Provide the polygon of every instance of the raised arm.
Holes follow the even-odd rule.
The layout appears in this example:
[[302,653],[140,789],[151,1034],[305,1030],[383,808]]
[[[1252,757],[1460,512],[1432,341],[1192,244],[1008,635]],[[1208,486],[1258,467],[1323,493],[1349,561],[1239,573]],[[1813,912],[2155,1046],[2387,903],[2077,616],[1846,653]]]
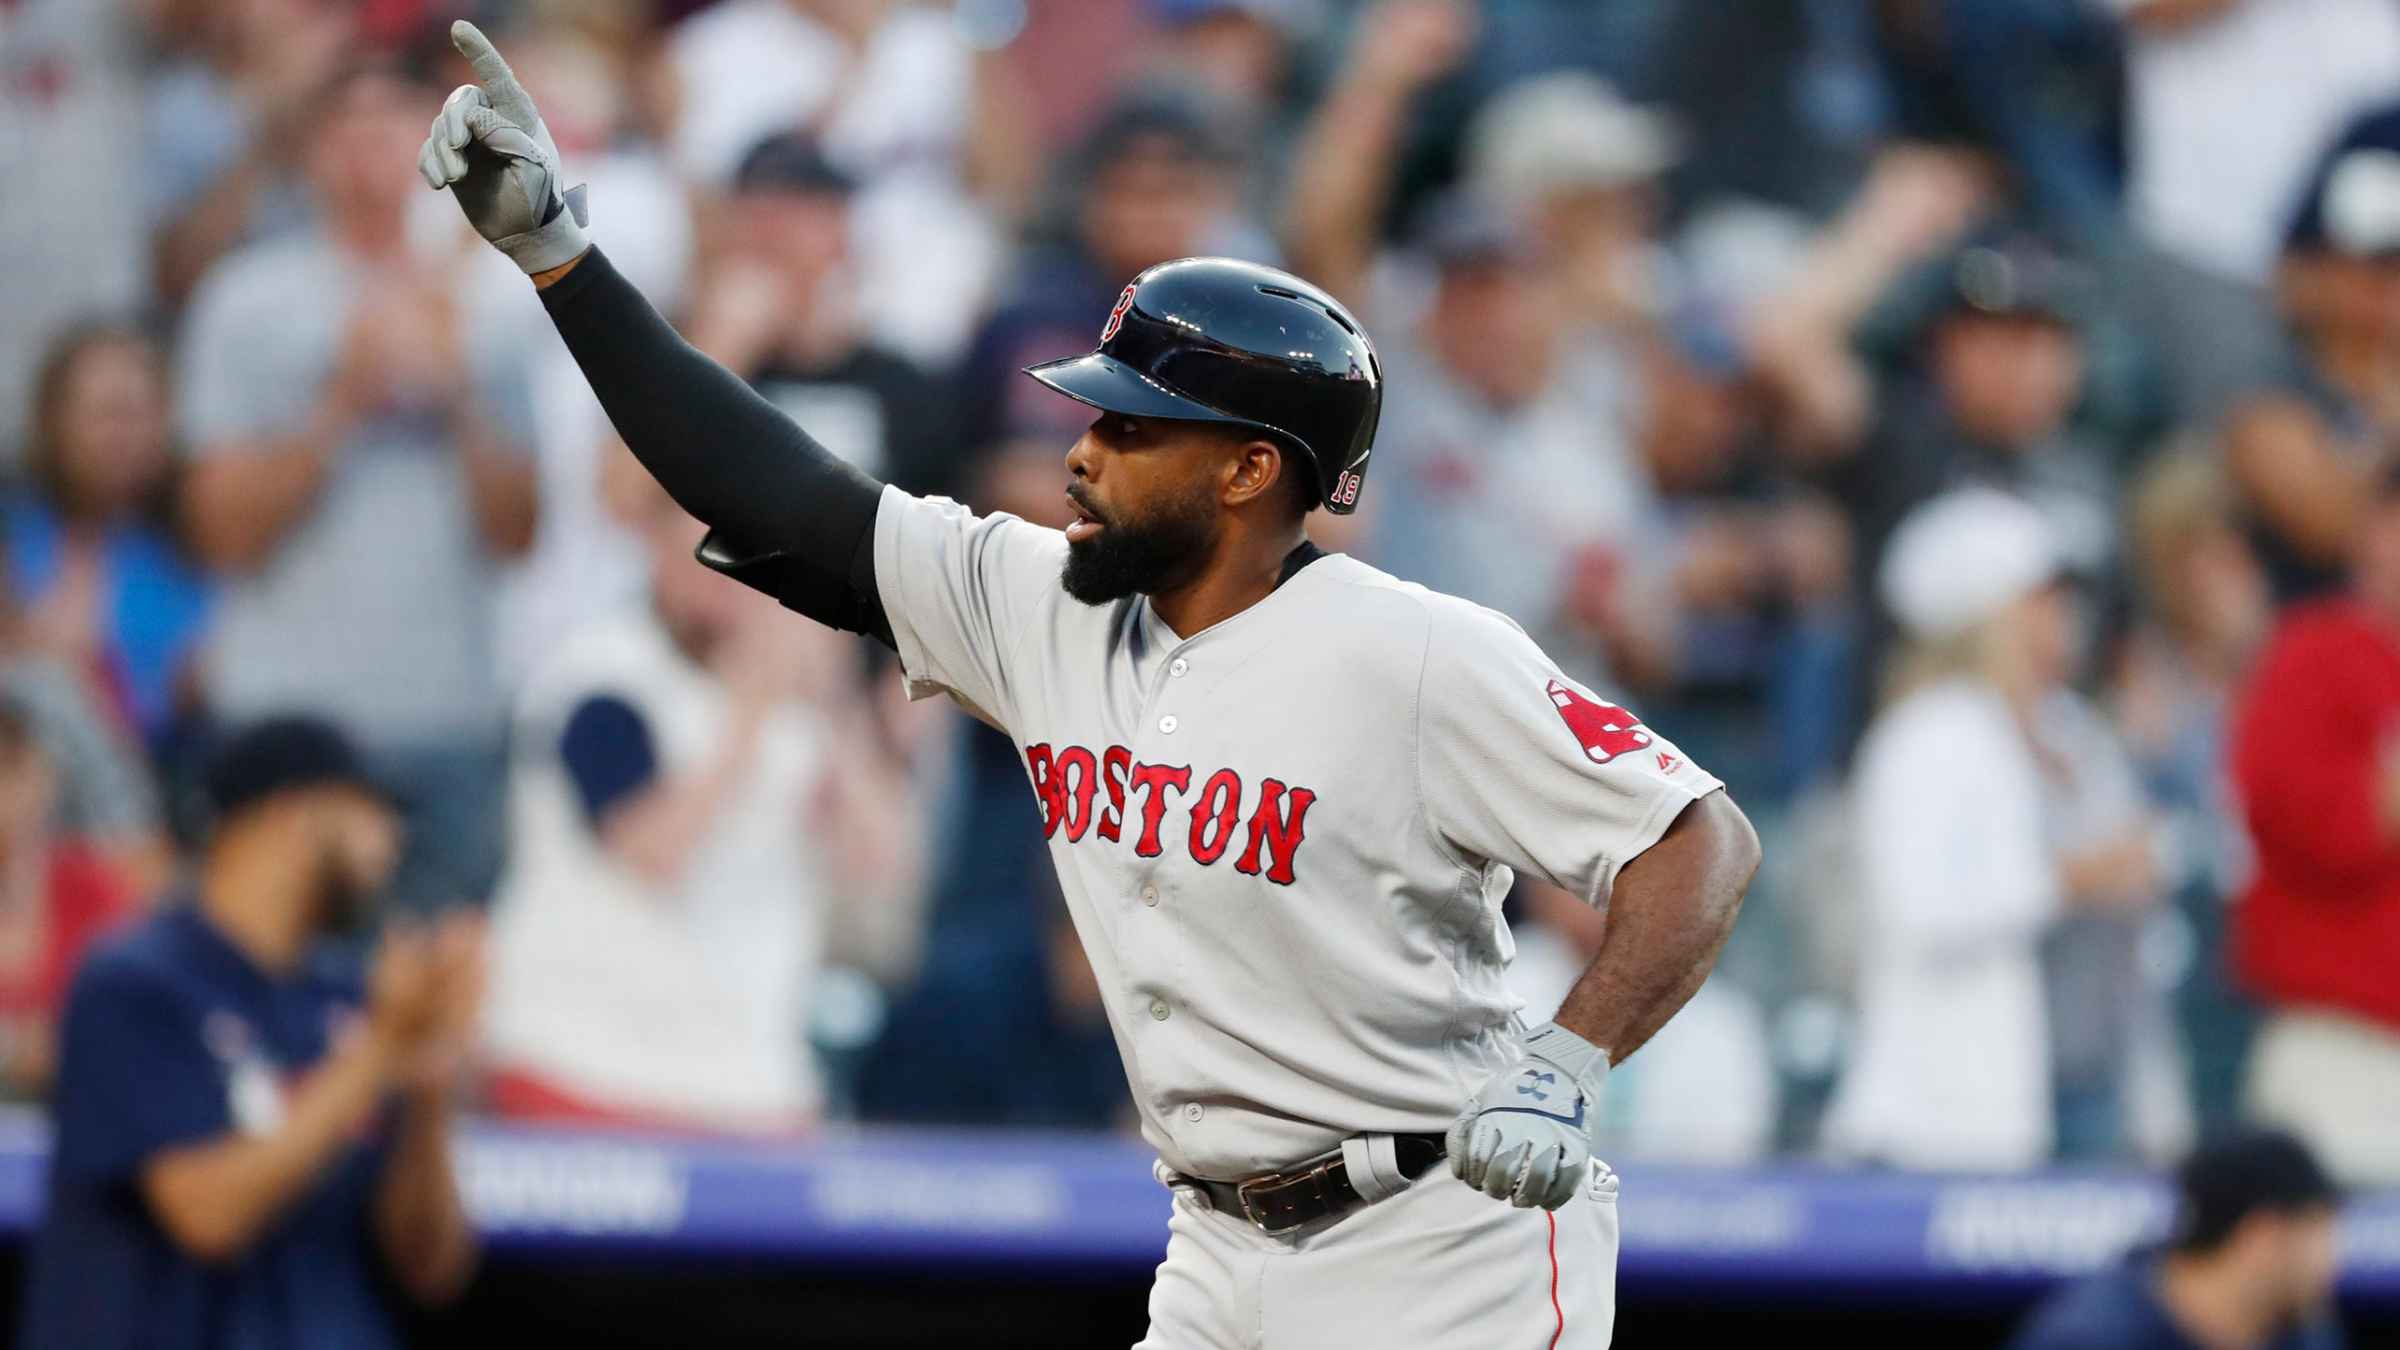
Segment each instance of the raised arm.
[[1762,378],[1792,412],[1800,445],[1812,456],[1831,458],[1847,454],[1865,434],[1875,401],[1871,375],[1850,347],[1851,331],[1880,295],[1916,263],[1957,238],[1983,210],[1990,195],[1974,160],[1960,152],[1903,146],[1883,153],[1845,212],[1812,245],[1788,287],[1759,306],[1748,322],[1747,345]]
[[1457,66],[1468,50],[1474,31],[1474,10],[1456,0],[1386,0],[1358,24],[1356,44],[1334,88],[1307,127],[1297,161],[1306,171],[1296,174],[1285,208],[1285,232],[1294,267],[1355,307],[1364,303],[1363,284],[1373,255],[1377,225],[1387,203],[1412,101],[1423,89]]
[[432,187],[450,188],[476,229],[532,277],[563,339],[631,452],[685,510],[712,528],[698,553],[703,562],[826,624],[891,640],[872,566],[872,538],[882,484],[837,459],[735,376],[687,344],[584,236],[581,190],[564,190],[555,146],[531,100],[501,57],[473,25],[461,21],[452,27],[453,42],[474,68],[478,83],[459,87],[446,101],[420,157],[419,170]]

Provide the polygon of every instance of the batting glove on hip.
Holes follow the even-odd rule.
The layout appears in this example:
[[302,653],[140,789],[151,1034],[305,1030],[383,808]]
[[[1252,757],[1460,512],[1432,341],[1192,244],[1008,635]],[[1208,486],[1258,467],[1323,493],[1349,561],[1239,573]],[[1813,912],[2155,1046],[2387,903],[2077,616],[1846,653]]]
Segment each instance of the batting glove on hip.
[[1496,1199],[1505,1199],[1517,1207],[1555,1209],[1572,1199],[1587,1178],[1591,1156],[1587,1119],[1609,1066],[1608,1053],[1552,1021],[1527,1037],[1524,1060],[1493,1075],[1462,1111],[1447,1135],[1450,1169],[1458,1179]]
[[461,19],[450,28],[453,45],[470,62],[478,83],[459,86],[446,101],[420,154],[419,171],[433,189],[449,188],[478,233],[531,275],[560,267],[581,255],[588,247],[583,186],[563,190],[558,151],[533,102],[500,54],[474,25]]

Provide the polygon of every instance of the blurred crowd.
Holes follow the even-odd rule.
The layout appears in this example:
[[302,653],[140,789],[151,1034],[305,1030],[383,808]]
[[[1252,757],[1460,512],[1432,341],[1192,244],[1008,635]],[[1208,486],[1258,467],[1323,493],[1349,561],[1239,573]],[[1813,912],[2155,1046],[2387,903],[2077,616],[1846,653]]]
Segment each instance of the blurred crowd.
[[[1758,825],[1769,859],[1719,973],[1651,1049],[1612,1076],[1603,1131],[1618,1152],[1728,1163],[1790,1150],[1893,1165],[1978,1168],[2169,1157],[2244,1117],[2293,1125],[2348,1179],[2400,1181],[2400,581],[2400,6],[2367,0],[456,0],[18,0],[0,7],[0,564],[0,1082],[22,1099],[46,1095],[59,1005],[81,951],[112,926],[188,894],[189,859],[209,830],[203,767],[232,730],[298,713],[347,735],[406,820],[385,914],[489,913],[475,1108],[517,1118],[778,1134],[843,1119],[1111,1128],[1128,1115],[1113,1045],[1052,880],[1018,747],[949,708],[906,705],[880,651],[807,625],[690,560],[700,532],[631,464],[522,279],[413,174],[417,143],[460,68],[443,34],[472,16],[507,50],[590,197],[594,236],[684,332],[844,457],[903,487],[1062,524],[1061,459],[1086,413],[1015,372],[1091,345],[1124,281],[1159,260],[1213,252],[1277,262],[1343,296],[1380,343],[1389,399],[1358,515],[1315,521],[1320,543],[1512,614],[1573,674],[1626,700],[1725,780]],[[1606,916],[1529,877],[1513,896],[1519,988],[1538,1022],[1590,956]]]

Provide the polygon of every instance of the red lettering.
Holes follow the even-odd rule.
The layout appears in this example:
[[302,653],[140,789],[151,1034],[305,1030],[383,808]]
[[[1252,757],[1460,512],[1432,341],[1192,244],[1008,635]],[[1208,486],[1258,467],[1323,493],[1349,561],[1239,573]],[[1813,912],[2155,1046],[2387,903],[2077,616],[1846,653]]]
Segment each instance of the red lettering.
[[[1271,855],[1271,864],[1265,876],[1274,883],[1289,886],[1295,881],[1293,866],[1297,848],[1304,839],[1304,817],[1317,794],[1304,787],[1290,787],[1271,777],[1262,781],[1259,805],[1250,820],[1247,846],[1236,864],[1237,871],[1254,876],[1260,873],[1262,844]],[[1288,808],[1280,813],[1277,809],[1279,798],[1288,800]]]
[[1097,822],[1096,832],[1101,839],[1114,842],[1120,840],[1127,781],[1132,765],[1131,753],[1127,747],[1112,745],[1105,750],[1101,760],[1102,777],[1108,796],[1108,805],[1101,813]]
[[1098,776],[1096,761],[1091,751],[1079,745],[1059,750],[1052,773],[1059,784],[1057,795],[1063,801],[1066,832],[1070,842],[1080,840],[1091,824],[1092,807]]
[[1225,851],[1235,831],[1242,792],[1240,778],[1234,770],[1227,768],[1216,771],[1207,781],[1192,807],[1189,848],[1194,859],[1204,865],[1213,864]]
[[1040,809],[1045,840],[1055,834],[1063,815],[1064,800],[1055,768],[1051,747],[1045,742],[1027,747],[1027,762]]
[[1137,856],[1156,857],[1162,853],[1160,831],[1168,789],[1179,792],[1189,790],[1191,771],[1189,766],[1167,766],[1151,764],[1136,764],[1131,768],[1130,781],[1132,788],[1146,791],[1142,803],[1143,828],[1136,845]]

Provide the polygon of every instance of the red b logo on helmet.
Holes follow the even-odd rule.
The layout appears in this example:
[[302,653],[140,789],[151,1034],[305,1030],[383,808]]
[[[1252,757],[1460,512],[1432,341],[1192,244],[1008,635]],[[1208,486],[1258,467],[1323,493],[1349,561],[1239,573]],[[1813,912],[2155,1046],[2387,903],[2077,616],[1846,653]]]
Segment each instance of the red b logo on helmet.
[[1114,337],[1120,328],[1123,318],[1133,303],[1135,288],[1129,283],[1124,289],[1111,311],[1100,336],[1100,342],[1104,344]]

